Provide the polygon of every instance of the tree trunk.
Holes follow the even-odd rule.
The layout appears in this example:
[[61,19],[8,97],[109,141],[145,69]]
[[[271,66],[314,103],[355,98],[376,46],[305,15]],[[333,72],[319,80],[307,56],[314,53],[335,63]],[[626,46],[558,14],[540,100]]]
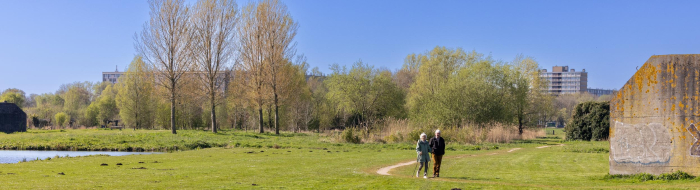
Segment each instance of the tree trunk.
[[134,131],[137,130],[135,129],[140,127],[140,124],[138,118],[138,111],[135,115],[136,122],[136,126],[134,127]]
[[522,136],[523,132],[522,116],[520,116],[519,115],[518,120],[519,128],[518,126],[519,131],[519,135]]
[[268,127],[271,128],[273,127],[272,120],[272,105],[270,104],[268,104],[268,119],[267,124],[268,122]]
[[171,99],[170,97],[171,103],[171,118],[170,116],[171,122],[171,126],[172,134],[177,134],[175,126],[175,90],[173,87],[171,90]]
[[212,131],[213,133],[217,133],[216,122],[216,118],[215,109],[216,105],[215,104],[215,95],[212,91],[211,96],[211,115],[211,123]]
[[278,97],[276,93],[274,96],[275,112],[275,134],[279,135],[279,122],[278,107]]
[[259,110],[259,131],[260,133],[264,133],[263,124],[264,120],[263,122],[263,115],[262,108],[260,105]]

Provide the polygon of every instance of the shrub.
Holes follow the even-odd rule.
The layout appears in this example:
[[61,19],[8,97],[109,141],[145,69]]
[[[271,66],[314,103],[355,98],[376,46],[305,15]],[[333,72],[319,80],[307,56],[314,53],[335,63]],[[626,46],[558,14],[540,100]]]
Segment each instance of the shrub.
[[56,123],[58,125],[62,127],[67,125],[66,124],[70,121],[70,116],[63,112],[60,112],[55,115]]
[[359,136],[354,134],[354,129],[348,128],[347,128],[343,131],[342,135],[342,139],[346,142],[351,143],[358,144],[362,141],[361,140]]
[[567,140],[607,140],[609,133],[610,123],[609,119],[610,115],[609,108],[610,110],[609,102],[596,102],[590,101],[576,105],[572,119],[572,120],[565,128]]
[[39,119],[36,115],[33,115],[31,116],[32,124],[35,128],[40,128],[43,127],[39,124],[41,123]]
[[668,174],[662,174],[656,177],[657,180],[662,180],[666,181],[673,180],[684,180],[693,179],[696,177],[684,172],[680,171],[676,171],[676,172]]
[[389,143],[396,143],[403,142],[403,137],[398,131],[394,133],[385,137],[384,138],[385,141]]
[[646,181],[663,180],[661,181],[682,180],[691,180],[696,178],[696,177],[682,171],[677,171],[673,173],[667,173],[656,176],[647,173],[631,174],[632,175],[616,174],[612,175],[608,174],[602,178],[605,180],[613,180],[626,179],[643,182]]

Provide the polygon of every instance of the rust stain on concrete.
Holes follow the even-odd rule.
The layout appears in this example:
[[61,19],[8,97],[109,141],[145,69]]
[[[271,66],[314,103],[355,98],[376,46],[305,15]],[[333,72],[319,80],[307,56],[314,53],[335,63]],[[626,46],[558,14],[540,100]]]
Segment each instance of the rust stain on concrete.
[[681,170],[694,175],[700,175],[700,131],[696,126],[696,121],[700,121],[700,54],[690,54],[686,55],[663,55],[653,56],[640,68],[611,100],[610,156],[609,161],[611,174],[631,174],[644,172],[654,174],[669,173]]

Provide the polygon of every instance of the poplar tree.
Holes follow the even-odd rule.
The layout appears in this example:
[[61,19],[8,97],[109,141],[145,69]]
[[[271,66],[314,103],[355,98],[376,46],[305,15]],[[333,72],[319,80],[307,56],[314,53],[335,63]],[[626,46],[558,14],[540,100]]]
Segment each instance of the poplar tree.
[[157,85],[164,87],[168,90],[170,103],[170,125],[172,133],[177,135],[175,121],[176,121],[175,114],[177,95],[179,85],[178,83],[184,74],[190,70],[192,63],[192,35],[190,21],[190,7],[185,4],[184,0],[149,0],[150,14],[150,19],[143,25],[143,30],[139,35],[135,37],[137,50],[143,58],[145,62],[151,66],[154,70],[155,81]]
[[232,62],[233,54],[235,50],[235,43],[234,39],[235,33],[235,29],[238,19],[238,9],[234,0],[199,0],[196,5],[192,17],[194,37],[194,57],[196,61],[195,67],[201,82],[208,97],[211,110],[211,131],[217,133],[216,116],[216,107],[223,92],[222,88],[228,79],[225,73]]

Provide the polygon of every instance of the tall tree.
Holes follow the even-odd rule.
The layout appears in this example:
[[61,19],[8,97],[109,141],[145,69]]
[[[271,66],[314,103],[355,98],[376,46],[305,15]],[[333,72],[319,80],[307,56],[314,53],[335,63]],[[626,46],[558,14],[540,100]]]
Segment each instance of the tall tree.
[[544,93],[547,86],[546,82],[539,77],[539,66],[533,57],[526,57],[522,55],[517,55],[513,62],[507,65],[506,74],[507,83],[506,88],[508,93],[505,97],[506,106],[509,110],[510,114],[514,119],[518,126],[519,135],[522,135],[525,125],[541,120],[543,116],[552,114],[553,110],[552,103],[552,97]]
[[298,27],[298,23],[294,21],[286,5],[277,0],[265,0],[258,5],[259,14],[257,15],[262,23],[263,48],[264,54],[269,65],[267,69],[272,96],[272,102],[274,106],[274,113],[275,111],[274,122],[275,134],[279,134],[279,108],[282,101],[280,101],[280,95],[289,83],[290,79],[290,75],[285,75],[284,70],[292,64],[289,60],[293,57],[295,49],[295,44],[293,44],[293,40],[297,33]]
[[156,84],[165,88],[169,91],[170,107],[171,116],[170,123],[171,130],[173,134],[177,134],[175,122],[175,111],[178,83],[181,77],[189,70],[192,63],[191,45],[193,32],[190,32],[190,8],[185,4],[184,0],[149,0],[150,14],[150,20],[145,23],[143,27],[143,31],[139,35],[135,37],[137,50],[143,58],[146,63],[150,64],[154,71]]
[[200,0],[196,4],[192,18],[195,40],[195,55],[197,71],[202,73],[199,76],[208,96],[211,109],[211,131],[217,133],[216,116],[216,107],[219,103],[217,100],[222,96],[226,78],[225,73],[232,61],[231,59],[235,50],[235,43],[234,39],[235,33],[235,29],[238,19],[238,9],[234,0]]
[[153,123],[153,108],[156,104],[153,102],[152,95],[154,91],[153,77],[151,68],[146,64],[145,64],[140,56],[136,56],[130,64],[124,76],[120,77],[119,81],[116,85],[119,90],[116,96],[116,102],[119,109],[119,114],[125,125],[133,126],[134,130],[146,126],[150,127]]
[[250,87],[254,93],[254,97],[258,111],[260,132],[263,133],[263,120],[262,109],[266,94],[264,90],[267,83],[271,89],[273,103],[275,107],[275,132],[279,135],[279,91],[280,85],[284,79],[281,75],[282,70],[294,54],[294,46],[292,43],[297,31],[298,25],[293,19],[288,11],[286,6],[277,0],[266,0],[256,3],[252,3],[246,6],[243,11],[242,18],[243,26],[239,27],[239,36],[241,48],[241,58],[243,62],[243,66],[249,76],[251,76]]
[[264,40],[263,36],[265,32],[261,14],[262,14],[263,4],[250,3],[242,9],[241,22],[242,26],[238,27],[238,35],[240,51],[240,58],[242,62],[241,68],[244,71],[241,73],[246,75],[245,80],[240,80],[246,88],[247,96],[246,96],[254,105],[258,113],[258,124],[260,133],[264,133],[263,109],[265,98],[265,68],[267,60],[263,50],[264,46]]

